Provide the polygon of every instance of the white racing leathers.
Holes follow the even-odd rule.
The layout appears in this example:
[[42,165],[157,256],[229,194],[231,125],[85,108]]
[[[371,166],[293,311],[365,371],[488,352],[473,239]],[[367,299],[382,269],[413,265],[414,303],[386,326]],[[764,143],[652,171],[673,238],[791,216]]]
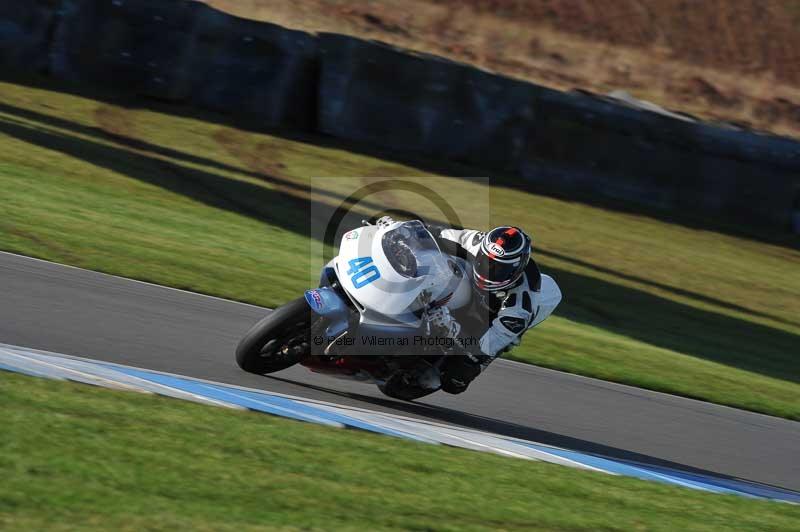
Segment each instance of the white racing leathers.
[[[468,306],[452,311],[456,317],[471,321],[473,328],[479,338],[479,354],[473,347],[467,350],[480,361],[483,368],[502,353],[519,344],[522,335],[528,330],[536,326],[549,316],[561,301],[561,292],[554,280],[549,276],[541,274],[533,258],[531,258],[520,281],[510,288],[496,292],[485,292],[472,288],[472,300]],[[464,259],[469,263],[473,259],[480,248],[480,243],[484,236],[483,232],[468,229],[462,230],[448,229],[430,225],[429,228],[444,253]],[[471,266],[467,265],[466,275],[472,277]]]

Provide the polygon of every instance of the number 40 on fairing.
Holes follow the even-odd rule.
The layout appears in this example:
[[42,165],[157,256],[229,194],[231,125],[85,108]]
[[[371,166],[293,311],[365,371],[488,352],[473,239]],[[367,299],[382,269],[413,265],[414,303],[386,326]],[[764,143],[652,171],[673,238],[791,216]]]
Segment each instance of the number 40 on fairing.
[[371,283],[380,278],[380,274],[376,266],[374,265],[372,257],[362,257],[352,259],[348,261],[350,268],[346,273],[351,276],[350,278],[356,290]]

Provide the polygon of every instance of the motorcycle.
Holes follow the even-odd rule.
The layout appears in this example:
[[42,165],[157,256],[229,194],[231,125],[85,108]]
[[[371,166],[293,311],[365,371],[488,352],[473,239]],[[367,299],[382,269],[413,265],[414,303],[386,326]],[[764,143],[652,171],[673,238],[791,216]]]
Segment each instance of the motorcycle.
[[[444,358],[462,352],[463,345],[435,319],[443,307],[453,310],[465,307],[472,299],[471,278],[466,260],[442,253],[435,239],[421,221],[414,220],[382,225],[368,224],[345,233],[341,239],[338,254],[323,267],[318,288],[307,290],[303,296],[276,309],[253,326],[236,348],[236,361],[243,370],[258,374],[274,373],[299,364],[314,372],[349,379],[374,383],[385,395],[404,400],[413,400],[433,393],[441,388]],[[559,291],[551,278],[542,275],[543,289]],[[531,326],[543,321],[555,306],[540,311]]]

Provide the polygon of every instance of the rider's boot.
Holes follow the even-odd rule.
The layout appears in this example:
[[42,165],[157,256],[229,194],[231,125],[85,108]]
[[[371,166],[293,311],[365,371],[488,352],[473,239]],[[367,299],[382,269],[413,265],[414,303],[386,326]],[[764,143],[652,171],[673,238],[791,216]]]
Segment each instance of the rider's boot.
[[419,398],[438,390],[441,386],[441,382],[438,370],[433,367],[429,367],[424,372],[405,370],[398,370],[380,387],[383,393],[391,397],[404,400],[411,400]]

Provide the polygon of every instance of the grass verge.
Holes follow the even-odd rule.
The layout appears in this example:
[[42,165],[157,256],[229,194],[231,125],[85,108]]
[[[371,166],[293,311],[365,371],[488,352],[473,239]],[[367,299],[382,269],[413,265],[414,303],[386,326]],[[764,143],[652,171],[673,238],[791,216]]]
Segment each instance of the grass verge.
[[[250,133],[220,124],[221,117],[150,103],[115,100],[107,95],[68,94],[63,86],[47,81],[47,89],[0,82],[0,193],[4,210],[0,222],[0,249],[182,288],[270,306],[289,300],[312,283],[319,265],[309,253],[308,224],[317,212],[342,200],[333,180],[329,187],[310,187],[309,176],[430,176],[430,172],[334,147],[264,134]],[[796,276],[800,255],[796,241],[776,245],[542,196],[504,185],[502,180],[490,188],[473,180],[440,176],[451,192],[448,202],[462,207],[478,196],[490,198],[492,223],[514,223],[533,231],[537,258],[562,287],[566,298],[554,317],[533,333],[510,356],[523,361],[800,420],[800,277]],[[404,208],[417,199],[394,193],[378,199],[382,205]]]
[[79,384],[41,380],[0,371],[0,475],[0,527],[4,530],[253,530],[280,529],[461,530],[536,529],[565,530],[790,530],[800,520],[800,507],[713,494],[557,466],[322,427],[246,412],[232,411],[143,394],[105,390]]

